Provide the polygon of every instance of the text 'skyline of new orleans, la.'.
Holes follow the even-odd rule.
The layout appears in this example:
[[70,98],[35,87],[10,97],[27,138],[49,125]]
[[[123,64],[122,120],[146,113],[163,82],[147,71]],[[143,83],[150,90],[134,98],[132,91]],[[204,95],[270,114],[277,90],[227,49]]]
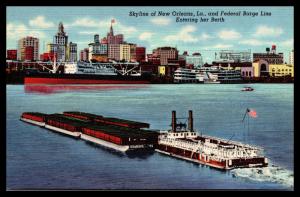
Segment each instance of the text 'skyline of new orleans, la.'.
[[[226,70],[238,78],[247,82],[293,82],[294,72],[294,51],[291,47],[289,54],[289,62],[284,62],[284,54],[281,52],[277,52],[277,45],[265,45],[265,51],[254,52],[248,49],[242,50],[235,50],[223,49],[215,51],[215,59],[210,63],[204,62],[201,51],[194,52],[190,54],[188,50],[180,53],[175,44],[170,42],[170,45],[161,46],[153,49],[152,53],[146,53],[146,47],[125,41],[124,34],[115,34],[113,25],[117,25],[115,19],[112,19],[107,35],[100,38],[100,34],[95,34],[92,43],[87,43],[87,47],[82,49],[78,54],[77,44],[73,42],[68,42],[69,38],[62,22],[59,23],[58,30],[53,39],[54,43],[48,43],[46,51],[39,53],[40,48],[39,38],[31,36],[22,37],[18,41],[17,49],[7,49],[6,73],[12,75],[19,72],[23,72],[26,67],[40,69],[52,65],[54,59],[58,62],[75,62],[79,61],[90,62],[109,62],[113,61],[132,62],[138,62],[140,71],[149,73],[154,76],[169,78],[173,83],[176,71],[181,68],[191,70],[196,69],[209,70],[213,68],[221,71]],[[256,17],[257,16],[271,16],[273,13],[264,11],[256,12],[248,12],[244,11],[232,12],[228,11],[202,12],[164,12],[160,11],[148,12],[136,12],[130,11],[128,16],[139,17],[144,17],[153,15],[158,16],[201,16],[200,18],[207,16],[213,17],[240,16]],[[230,83],[230,78],[226,76],[224,78]],[[39,66],[43,62],[43,67]]]
[[262,11],[258,12],[242,11],[230,12],[232,11],[218,11],[210,12],[206,13],[202,11],[190,12],[179,12],[175,11],[171,12],[158,11],[154,11],[150,13],[141,11],[139,12],[130,11],[128,16],[137,17],[146,17],[150,16],[155,17],[155,16],[166,17],[172,16],[176,17],[174,22],[189,22],[193,23],[206,22],[225,22],[225,18],[223,17],[230,16],[235,16],[239,17],[242,16],[247,17],[268,16],[272,16],[271,12]]

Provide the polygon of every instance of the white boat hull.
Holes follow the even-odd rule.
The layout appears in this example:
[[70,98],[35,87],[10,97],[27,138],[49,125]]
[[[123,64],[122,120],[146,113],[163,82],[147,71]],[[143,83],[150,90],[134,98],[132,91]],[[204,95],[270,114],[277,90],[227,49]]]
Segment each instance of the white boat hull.
[[103,146],[106,147],[117,150],[123,152],[125,152],[129,150],[129,146],[125,145],[119,145],[109,142],[93,137],[82,133],[81,135],[81,139],[95,143]]
[[28,119],[24,118],[20,118],[21,121],[22,119],[22,121],[30,123],[36,125],[44,127],[45,126],[45,122],[40,122]]
[[45,128],[49,129],[53,131],[61,133],[75,137],[80,137],[81,133],[79,132],[72,132],[59,128],[49,125],[45,124]]

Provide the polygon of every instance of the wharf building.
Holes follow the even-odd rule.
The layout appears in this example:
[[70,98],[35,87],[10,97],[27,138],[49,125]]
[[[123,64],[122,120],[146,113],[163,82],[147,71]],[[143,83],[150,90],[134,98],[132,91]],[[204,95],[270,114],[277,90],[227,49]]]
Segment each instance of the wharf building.
[[255,78],[256,77],[283,77],[285,76],[294,77],[294,67],[293,65],[285,64],[269,64],[267,61],[263,60],[259,60],[252,63],[252,70]]
[[21,38],[18,42],[17,59],[23,61],[37,61],[39,58],[39,39],[34,37],[28,36],[24,38]]
[[294,77],[294,65],[292,64],[288,64],[284,63],[284,57],[283,53],[276,53],[276,45],[273,45],[271,50],[270,52],[270,48],[266,48],[266,53],[254,53],[253,56],[253,62],[252,66],[254,77],[283,77],[285,76]]
[[17,50],[15,49],[11,49],[7,50],[6,60],[7,59],[8,60],[17,60]]

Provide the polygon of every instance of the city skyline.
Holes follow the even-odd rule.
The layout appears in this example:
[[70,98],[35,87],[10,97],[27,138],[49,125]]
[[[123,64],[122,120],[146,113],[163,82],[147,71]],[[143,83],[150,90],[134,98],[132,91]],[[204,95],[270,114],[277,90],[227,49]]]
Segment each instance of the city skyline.
[[[288,63],[289,53],[293,48],[294,41],[293,12],[293,7],[185,7],[85,7],[81,8],[77,7],[7,7],[7,49],[13,49],[17,48],[17,40],[26,36],[33,36],[40,39],[40,54],[46,51],[46,45],[53,42],[53,37],[58,30],[59,21],[63,23],[70,42],[77,43],[78,47],[78,51],[88,47],[89,43],[93,42],[94,34],[99,34],[100,39],[107,36],[112,19],[116,20],[113,26],[115,34],[124,34],[124,40],[130,43],[135,43],[139,46],[143,46],[147,48],[147,53],[152,53],[152,50],[158,47],[166,46],[177,47],[181,55],[184,51],[188,51],[190,55],[195,52],[200,52],[203,57],[203,61],[209,63],[214,60],[215,52],[222,50],[250,50],[257,53],[264,52],[266,47],[270,47],[274,44],[277,45],[277,52],[284,52],[285,60]],[[224,17],[226,22],[220,23],[212,23],[176,22],[176,16],[153,17],[149,16],[129,16],[130,11],[138,13],[150,13],[154,11],[175,12],[182,12],[237,11],[250,11],[248,12],[264,11],[272,13],[272,16],[263,16],[253,17],[249,16],[231,17]]]

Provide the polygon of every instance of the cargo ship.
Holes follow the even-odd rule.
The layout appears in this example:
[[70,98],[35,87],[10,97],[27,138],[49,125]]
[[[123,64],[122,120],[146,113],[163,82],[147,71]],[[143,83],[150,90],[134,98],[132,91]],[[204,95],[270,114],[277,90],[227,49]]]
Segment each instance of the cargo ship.
[[149,84],[151,80],[151,75],[142,74],[141,68],[139,71],[138,69],[139,65],[137,62],[110,62],[102,63],[80,62],[82,61],[74,62],[66,62],[58,64],[54,61],[51,69],[41,65],[41,67],[48,72],[41,72],[36,69],[27,69],[25,73],[24,80],[24,85],[33,84]]
[[236,168],[264,167],[268,166],[268,159],[262,155],[263,148],[230,140],[228,140],[205,135],[199,135],[193,128],[193,118],[192,111],[189,111],[188,124],[188,129],[186,129],[186,124],[177,124],[176,117],[176,111],[172,111],[172,129],[170,130],[161,132],[158,141],[158,147],[155,151],[174,157],[206,165],[223,170],[228,170]]
[[63,114],[45,114],[37,112],[24,112],[21,116],[20,120],[35,125],[45,128],[58,133],[87,141],[112,149],[123,152],[142,150],[153,150],[157,147],[158,137],[158,133],[145,128],[149,128],[149,124],[145,123],[109,117],[81,112],[63,112]]

